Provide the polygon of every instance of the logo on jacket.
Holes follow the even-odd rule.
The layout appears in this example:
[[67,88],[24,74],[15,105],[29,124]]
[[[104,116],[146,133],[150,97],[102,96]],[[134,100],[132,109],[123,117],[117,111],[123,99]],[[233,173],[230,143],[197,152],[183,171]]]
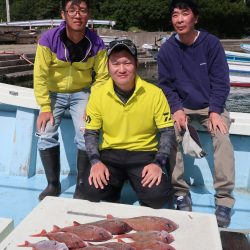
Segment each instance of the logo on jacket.
[[165,116],[165,120],[163,121],[167,122],[171,120],[171,113],[169,112],[164,112],[166,113],[163,113],[164,118]]
[[85,119],[86,123],[90,123],[92,119],[91,118],[88,114]]

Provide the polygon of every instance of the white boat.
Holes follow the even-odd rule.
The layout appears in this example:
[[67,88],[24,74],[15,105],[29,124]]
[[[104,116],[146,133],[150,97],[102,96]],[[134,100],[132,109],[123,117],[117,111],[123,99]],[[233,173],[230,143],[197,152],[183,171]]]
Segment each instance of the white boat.
[[[36,120],[38,113],[38,107],[35,101],[32,89],[0,83],[0,129],[1,133],[0,148],[0,185],[1,189],[0,202],[0,217],[13,218],[16,226],[38,203],[38,195],[42,191],[46,184],[43,167],[36,147],[37,139],[35,135]],[[232,125],[230,129],[230,135],[234,148],[236,164],[236,184],[234,195],[236,199],[236,203],[233,212],[231,225],[228,229],[242,231],[250,229],[250,163],[250,113],[239,113],[231,112]],[[196,212],[214,214],[213,163],[213,151],[209,135],[201,129],[198,128],[203,146],[208,153],[207,157],[200,159],[193,159],[185,156],[186,169],[185,174],[186,181],[190,183],[193,202],[193,210]],[[72,198],[75,189],[76,159],[76,150],[73,141],[74,130],[71,119],[69,115],[65,115],[60,128],[61,168],[62,197]],[[137,199],[129,184],[123,190],[121,202],[125,203],[138,205]]]
[[240,46],[245,52],[250,53],[250,44],[240,44]]
[[225,52],[227,60],[227,61],[232,62],[230,61],[237,62],[241,62],[250,63],[250,55],[247,53],[236,52],[232,51],[228,51],[226,50]]
[[246,62],[232,61],[228,60],[228,64],[230,73],[230,82],[231,86],[236,87],[250,87],[250,62]]

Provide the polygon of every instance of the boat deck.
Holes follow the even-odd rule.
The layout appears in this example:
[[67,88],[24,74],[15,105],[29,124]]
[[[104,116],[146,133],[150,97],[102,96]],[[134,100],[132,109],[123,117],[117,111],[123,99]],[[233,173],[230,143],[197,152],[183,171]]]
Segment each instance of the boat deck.
[[[46,184],[45,176],[38,174],[30,178],[19,176],[14,176],[0,175],[0,216],[13,219],[15,226],[19,224],[30,212],[30,211],[39,204],[38,197],[39,193],[43,190]],[[250,221],[246,218],[250,218],[250,193],[239,190],[235,190],[235,197],[237,197],[233,211],[232,220],[230,227],[232,230],[239,229],[243,231],[246,230],[250,230]],[[213,189],[209,190],[207,188],[196,187],[192,187],[191,192],[193,203],[193,211],[214,214],[214,206]],[[62,176],[61,180],[62,186],[62,192],[61,197],[65,197],[72,198],[75,188],[75,181],[76,177],[72,175],[68,176]],[[129,185],[125,185],[122,194],[122,203],[139,205],[134,194]]]

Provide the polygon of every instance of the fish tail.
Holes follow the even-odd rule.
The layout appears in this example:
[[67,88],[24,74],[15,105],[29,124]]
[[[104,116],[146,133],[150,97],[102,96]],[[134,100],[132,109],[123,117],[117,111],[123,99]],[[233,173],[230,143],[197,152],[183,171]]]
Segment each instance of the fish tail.
[[52,233],[53,232],[59,232],[61,229],[59,226],[55,225],[53,225]]
[[121,239],[116,240],[121,243],[127,243]]
[[30,246],[30,242],[26,241],[22,244],[17,245],[17,247],[29,247]]
[[43,229],[39,234],[34,234],[30,236],[32,237],[42,237],[47,235],[47,234],[46,230]]
[[76,221],[73,221],[73,226],[78,226],[82,224]]

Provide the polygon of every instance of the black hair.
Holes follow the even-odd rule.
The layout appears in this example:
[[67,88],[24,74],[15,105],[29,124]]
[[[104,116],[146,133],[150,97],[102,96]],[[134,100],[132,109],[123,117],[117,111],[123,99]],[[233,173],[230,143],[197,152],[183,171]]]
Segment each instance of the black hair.
[[173,12],[175,8],[182,9],[188,9],[190,8],[195,16],[198,16],[199,15],[199,11],[198,6],[196,2],[192,0],[172,0],[171,5],[170,3],[169,9],[170,17],[171,17]]
[[90,1],[88,0],[61,0],[61,9],[64,10],[65,10],[66,6],[68,2],[72,2],[72,5],[77,4],[77,5],[81,3],[81,2],[85,2],[89,10],[90,8]]

